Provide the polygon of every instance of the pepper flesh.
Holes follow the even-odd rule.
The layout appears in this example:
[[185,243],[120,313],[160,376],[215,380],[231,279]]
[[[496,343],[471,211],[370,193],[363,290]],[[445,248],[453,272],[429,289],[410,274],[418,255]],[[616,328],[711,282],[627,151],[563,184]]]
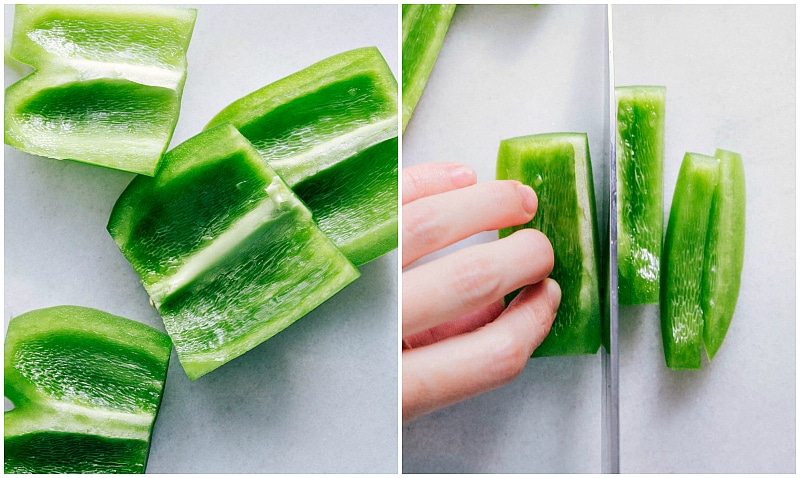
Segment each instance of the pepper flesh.
[[686,153],[680,169],[671,208],[663,250],[661,300],[661,319],[662,337],[667,367],[674,369],[698,369],[701,365],[701,352],[703,337],[703,311],[701,305],[701,298],[707,238],[712,200],[719,177],[718,159],[695,153]]
[[404,131],[422,94],[440,51],[456,7],[456,4],[402,4],[402,74],[403,96],[403,123],[402,127]]
[[662,196],[664,137],[665,86],[629,86],[615,88],[617,100],[617,185],[618,199],[617,220],[618,242],[619,300],[621,304],[639,304],[658,303],[659,299],[661,249],[663,229],[663,200]]
[[163,393],[171,347],[169,336],[142,324],[94,309],[72,306],[60,306],[32,311],[14,318],[9,323],[5,341],[5,396],[14,403],[14,409],[4,413],[4,469],[6,473],[144,473],[147,461],[152,431]]
[[397,248],[397,178],[398,174],[397,83],[391,71],[377,48],[367,47],[338,54],[258,90],[229,105],[213,118],[207,128],[229,121],[252,143],[264,159],[286,182],[311,210],[320,228],[354,265],[360,265]]
[[710,361],[719,349],[724,339],[733,316],[739,293],[744,256],[745,226],[745,210],[746,192],[743,162],[739,154],[718,149],[714,155],[719,161],[719,180],[712,200],[704,266],[702,294],[702,306],[704,323],[703,338],[707,356]]
[[197,135],[166,154],[163,167],[153,179],[141,176],[134,179],[115,204],[108,225],[109,232],[138,275],[162,317],[188,378],[194,380],[260,344],[312,310],[358,277],[358,271],[325,236],[315,224],[309,211],[243,136],[230,124],[222,124]]
[[18,5],[15,10],[11,55],[36,71],[6,89],[5,114],[5,143],[27,153],[58,159],[68,159],[153,176],[158,167],[160,160],[170,141],[178,118],[181,97],[186,76],[186,54],[196,19],[196,10],[164,6],[84,5]]
[[591,163],[587,135],[578,133],[555,133],[527,136],[501,141],[497,165],[497,179],[510,179],[519,181],[532,187],[538,195],[538,210],[533,219],[526,224],[499,230],[501,239],[522,228],[537,228],[550,239],[554,253],[554,265],[551,277],[559,283],[562,291],[561,303],[549,334],[534,352],[533,356],[596,354],[601,342],[601,324],[599,290],[599,241]]

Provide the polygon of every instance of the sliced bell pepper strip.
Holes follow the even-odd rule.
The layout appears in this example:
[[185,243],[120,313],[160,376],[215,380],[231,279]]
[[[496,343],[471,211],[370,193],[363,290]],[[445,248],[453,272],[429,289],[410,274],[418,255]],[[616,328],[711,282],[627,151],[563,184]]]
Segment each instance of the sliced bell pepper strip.
[[251,142],[266,161],[310,208],[320,228],[355,265],[360,265],[397,248],[398,135],[397,130],[397,81],[377,48],[367,47],[338,54],[254,92],[229,105],[213,118],[207,128],[229,121]]
[[162,317],[188,377],[194,380],[260,344],[312,310],[359,276],[358,271],[316,226],[309,211],[236,128],[226,123],[205,131],[166,153],[162,168],[154,178],[139,176],[132,181],[114,206],[108,225],[109,232],[138,275]]
[[660,267],[663,226],[663,202],[662,195],[664,140],[665,86],[630,86],[616,88],[617,111],[616,146],[618,207],[617,212],[619,291],[620,304],[638,304],[659,303]]
[[456,7],[456,4],[402,4],[402,77],[403,99],[403,123],[402,127],[404,131],[422,94],[440,51]]
[[719,159],[719,179],[712,201],[703,272],[702,305],[704,325],[703,332],[703,340],[708,358],[712,359],[722,344],[734,313],[739,293],[744,256],[745,228],[745,209],[746,193],[743,163],[740,154],[718,149],[714,156]]
[[538,195],[538,210],[532,221],[523,225],[499,230],[499,237],[505,237],[517,230],[528,227],[541,230],[552,242],[555,261],[551,277],[559,283],[562,291],[561,303],[549,334],[532,356],[596,354],[601,342],[601,321],[599,287],[599,244],[592,170],[587,135],[578,133],[557,133],[527,136],[501,141],[497,165],[497,179],[510,179],[519,181],[532,187]]
[[719,166],[716,158],[694,153],[687,153],[684,157],[678,177],[670,212],[663,250],[661,298],[661,319],[662,337],[667,367],[674,369],[698,369],[701,365],[701,351],[703,339],[703,313],[701,302],[706,245],[712,200],[719,177]]
[[118,5],[17,5],[15,12],[11,56],[33,67],[35,72],[6,89],[5,114],[5,143],[27,153],[58,159],[68,159],[153,176],[172,136],[178,118],[181,97],[186,76],[186,54],[195,23],[196,10],[164,6]]
[[143,324],[94,309],[74,306],[61,306],[32,311],[14,318],[9,323],[5,341],[5,362],[4,366],[5,396],[13,402],[15,408],[4,413],[4,472],[9,473],[144,473],[147,462],[153,426],[161,403],[171,349],[170,339],[167,335]]

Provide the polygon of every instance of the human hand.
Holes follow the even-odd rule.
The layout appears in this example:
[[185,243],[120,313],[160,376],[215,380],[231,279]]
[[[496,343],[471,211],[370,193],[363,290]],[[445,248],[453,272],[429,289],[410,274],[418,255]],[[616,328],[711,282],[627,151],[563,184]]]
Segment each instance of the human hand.
[[[561,298],[561,290],[556,282],[547,278],[553,267],[553,250],[549,241],[540,231],[525,229],[499,240],[466,248],[403,272],[403,323],[402,386],[404,423],[424,414],[501,386],[516,378],[522,371],[533,351],[548,334]],[[451,163],[439,163],[408,167],[403,170],[403,268],[429,254],[477,233],[522,224],[531,220],[539,202],[532,189],[516,181],[493,181],[476,185],[476,173],[467,166]],[[528,286],[504,309],[503,296],[523,286]]]

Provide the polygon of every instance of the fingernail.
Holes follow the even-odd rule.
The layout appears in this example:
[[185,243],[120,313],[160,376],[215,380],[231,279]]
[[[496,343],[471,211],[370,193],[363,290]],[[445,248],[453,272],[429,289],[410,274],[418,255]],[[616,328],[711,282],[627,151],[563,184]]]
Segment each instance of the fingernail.
[[466,166],[462,166],[455,169],[451,172],[451,180],[454,186],[458,188],[466,187],[474,184],[477,180],[476,172],[471,168]]
[[523,207],[527,213],[532,214],[536,212],[538,201],[535,193],[530,186],[520,184],[517,187],[518,194],[519,194],[522,201]]
[[559,284],[555,280],[551,279],[546,279],[547,293],[551,308],[551,310],[555,313],[559,306],[562,294]]

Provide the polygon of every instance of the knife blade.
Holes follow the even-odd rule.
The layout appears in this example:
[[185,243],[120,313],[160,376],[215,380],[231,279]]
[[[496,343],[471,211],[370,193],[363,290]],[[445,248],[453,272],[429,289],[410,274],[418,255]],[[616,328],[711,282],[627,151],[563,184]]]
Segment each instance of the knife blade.
[[617,198],[616,153],[616,107],[614,71],[612,6],[608,4],[606,8],[606,89],[606,142],[608,183],[608,220],[607,255],[606,300],[605,315],[607,331],[607,338],[604,342],[601,360],[602,366],[601,459],[601,472],[606,473],[620,473],[619,438],[619,379],[618,282],[617,241]]

